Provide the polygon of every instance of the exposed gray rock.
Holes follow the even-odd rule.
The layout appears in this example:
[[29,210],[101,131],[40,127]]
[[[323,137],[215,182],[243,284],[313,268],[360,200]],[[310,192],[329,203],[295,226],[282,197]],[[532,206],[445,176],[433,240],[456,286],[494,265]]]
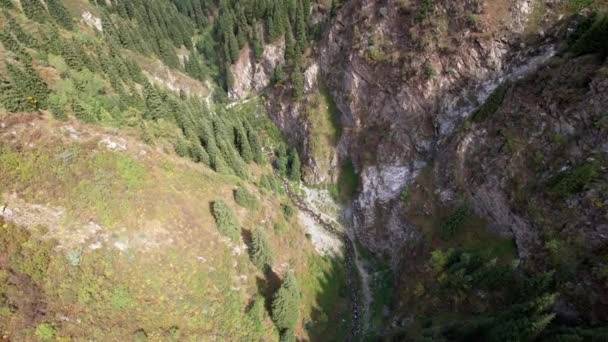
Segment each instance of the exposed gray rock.
[[284,63],[284,40],[282,39],[274,43],[265,45],[262,55],[257,63],[255,60],[253,52],[247,45],[240,53],[239,58],[230,68],[230,71],[234,80],[232,88],[228,91],[230,99],[242,99],[248,96],[251,91],[261,91],[269,85],[274,71],[277,66]]

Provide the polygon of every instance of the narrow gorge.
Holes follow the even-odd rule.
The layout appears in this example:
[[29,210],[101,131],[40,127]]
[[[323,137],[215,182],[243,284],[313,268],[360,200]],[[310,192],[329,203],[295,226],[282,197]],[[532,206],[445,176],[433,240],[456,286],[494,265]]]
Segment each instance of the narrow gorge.
[[608,341],[608,0],[0,0],[0,340],[5,341]]

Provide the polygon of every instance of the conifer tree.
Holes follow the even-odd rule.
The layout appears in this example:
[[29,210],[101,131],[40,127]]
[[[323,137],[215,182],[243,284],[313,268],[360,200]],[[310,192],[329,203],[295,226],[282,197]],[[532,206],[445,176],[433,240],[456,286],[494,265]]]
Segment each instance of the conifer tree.
[[271,246],[268,241],[266,236],[262,229],[258,228],[253,230],[252,235],[252,239],[251,243],[250,252],[251,259],[254,265],[259,269],[263,271],[272,267],[273,259],[273,254]]
[[149,81],[144,84],[143,92],[147,110],[143,118],[156,120],[164,116],[165,108],[160,95],[153,85]]
[[294,328],[298,320],[299,316],[300,292],[296,279],[292,272],[288,272],[283,279],[281,286],[273,297],[272,306],[272,317],[278,329],[282,332],[287,331]]
[[50,14],[56,20],[58,24],[69,30],[73,30],[73,22],[71,17],[67,10],[62,3],[58,0],[45,0]]
[[47,18],[47,14],[45,9],[42,3],[38,0],[21,0],[21,6],[23,11],[27,18],[41,23],[45,22]]
[[307,15],[305,15],[304,10],[303,3],[299,0],[297,5],[296,16],[295,31],[295,35],[298,47],[302,51],[305,47],[306,41],[307,39],[306,24]]
[[16,21],[14,17],[7,12],[2,12],[7,19],[7,25],[6,27],[10,29],[10,31],[20,43],[25,45],[25,46],[33,48],[37,46],[38,44],[35,38],[25,31],[20,24]]
[[73,38],[71,41],[63,43],[62,55],[67,65],[74,69],[78,70],[82,70],[85,66],[84,58],[86,56],[82,50],[77,42]]
[[236,242],[239,238],[240,228],[237,221],[236,217],[233,211],[226,203],[221,200],[217,200],[212,203],[212,213],[215,219],[217,226],[218,230],[224,235]]
[[242,124],[239,124],[235,129],[235,135],[236,139],[235,143],[243,160],[247,163],[251,162],[254,158],[253,152],[248,140],[247,134]]
[[288,163],[288,158],[286,148],[284,144],[280,144],[277,149],[276,154],[276,159],[275,164],[278,171],[280,175],[286,176],[287,175]]
[[63,55],[63,41],[59,34],[58,28],[54,25],[49,25],[48,29],[41,32],[42,38],[41,47],[45,52],[57,55]]
[[244,126],[251,149],[253,156],[253,160],[259,165],[263,164],[264,161],[263,154],[258,138],[257,134],[249,123],[248,121],[244,121]]
[[0,7],[7,9],[13,9],[14,7],[14,5],[11,0],[0,0]]
[[98,120],[97,116],[90,108],[86,108],[78,101],[72,101],[71,107],[75,117],[87,123],[96,123]]
[[216,136],[216,141],[219,148],[227,164],[234,172],[239,178],[247,179],[247,167],[234,149],[223,137]]
[[5,79],[0,79],[0,100],[4,108],[9,112],[13,112],[24,111],[28,109],[28,104],[23,98],[21,94],[15,89],[15,85],[9,80]]
[[8,62],[7,67],[15,94],[19,94],[17,98],[20,104],[21,110],[34,110],[47,108],[47,102],[49,91],[48,87],[31,66],[27,65],[22,69]]
[[175,152],[176,152],[178,156],[183,157],[183,158],[190,157],[190,152],[189,145],[186,139],[181,136],[179,136],[175,144]]
[[291,148],[289,151],[289,157],[290,161],[289,170],[289,179],[295,182],[299,182],[301,179],[301,164],[297,150],[295,148]]
[[297,69],[294,69],[292,76],[293,87],[294,93],[293,93],[295,98],[298,99],[302,97],[304,93],[304,89],[303,78],[302,72]]

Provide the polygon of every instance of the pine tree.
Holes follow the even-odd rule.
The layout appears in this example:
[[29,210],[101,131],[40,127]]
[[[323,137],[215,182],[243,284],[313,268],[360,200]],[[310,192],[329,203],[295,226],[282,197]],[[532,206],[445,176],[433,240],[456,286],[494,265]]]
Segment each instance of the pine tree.
[[188,142],[186,139],[181,136],[179,136],[176,142],[174,147],[176,152],[178,156],[183,157],[183,158],[190,157],[190,152]]
[[235,135],[236,139],[235,143],[238,149],[241,156],[246,163],[250,163],[254,158],[253,152],[248,140],[247,134],[242,124],[239,124],[235,129]]
[[301,179],[301,164],[297,150],[295,148],[291,148],[289,151],[289,157],[290,161],[289,170],[289,178],[293,181],[298,183]]
[[23,11],[27,18],[37,21],[41,23],[45,22],[47,19],[47,14],[45,9],[42,3],[38,0],[21,0],[21,6]]
[[257,133],[253,129],[249,122],[245,121],[244,125],[253,155],[253,159],[258,165],[262,165],[264,162],[264,158],[263,154],[258,138]]
[[281,287],[278,290],[273,297],[272,306],[272,318],[280,332],[294,328],[297,322],[299,317],[300,291],[296,279],[292,272],[288,272],[282,281]]
[[250,249],[250,253],[251,259],[254,265],[259,269],[263,271],[272,267],[273,259],[273,253],[270,245],[265,234],[262,229],[258,228],[253,230],[252,235],[252,239]]
[[75,117],[87,123],[94,123],[98,122],[98,119],[96,114],[89,108],[85,108],[81,103],[77,101],[73,101],[71,105],[72,109],[73,112]]
[[306,25],[306,20],[307,16],[304,13],[304,9],[301,0],[298,3],[296,12],[295,35],[298,47],[302,50],[304,50],[307,38]]
[[202,163],[208,166],[210,166],[210,158],[208,154],[197,139],[196,139],[192,137],[188,140],[190,140],[190,154],[192,159],[196,162]]
[[56,119],[62,120],[66,120],[68,117],[67,112],[66,114],[65,110],[61,104],[56,102],[52,102],[49,104],[49,108]]
[[35,38],[25,31],[17,21],[7,12],[3,13],[7,20],[7,25],[6,27],[10,29],[10,31],[20,43],[24,44],[25,46],[33,48],[38,46],[38,43]]
[[67,65],[76,70],[81,70],[85,67],[85,63],[84,59],[86,55],[84,53],[77,42],[73,39],[68,42],[64,42],[63,46],[62,55],[66,61]]
[[215,219],[218,230],[224,235],[228,237],[234,241],[238,241],[240,234],[240,228],[237,221],[236,217],[233,211],[226,203],[221,200],[217,200],[212,203],[212,213]]
[[62,3],[58,0],[45,0],[50,14],[56,20],[58,24],[69,30],[72,30],[74,25],[71,17],[67,10]]
[[11,0],[0,0],[0,7],[7,9],[13,9],[14,7],[14,5]]
[[247,167],[233,147],[221,136],[216,136],[216,141],[220,151],[223,157],[227,164],[234,172],[237,176],[244,179],[248,179],[247,170],[246,172]]
[[143,118],[156,120],[164,116],[165,112],[165,108],[160,95],[153,85],[149,81],[144,84],[143,92],[147,110]]
[[303,75],[299,67],[294,67],[291,77],[293,85],[293,94],[296,99],[300,99],[303,96],[304,92],[304,80]]
[[49,29],[41,32],[42,38],[41,47],[45,52],[57,55],[62,55],[63,51],[63,41],[59,34],[58,28],[54,25],[50,25]]
[[280,175],[286,176],[287,175],[288,163],[288,158],[286,148],[284,144],[280,144],[277,149],[276,154],[276,158],[275,165]]
[[29,105],[23,98],[21,94],[17,90],[14,85],[10,80],[4,79],[0,79],[0,101],[5,109],[9,112],[15,112],[28,110]]
[[45,82],[41,79],[31,65],[27,65],[22,69],[8,62],[7,66],[14,92],[13,94],[18,94],[18,101],[22,110],[35,110],[47,108],[47,102],[49,91],[48,87]]

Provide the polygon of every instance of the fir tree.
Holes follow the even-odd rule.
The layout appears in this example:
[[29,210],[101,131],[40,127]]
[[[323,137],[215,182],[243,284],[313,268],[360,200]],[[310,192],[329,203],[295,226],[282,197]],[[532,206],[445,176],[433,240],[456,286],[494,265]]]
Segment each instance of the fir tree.
[[235,129],[235,135],[236,139],[235,143],[243,160],[247,163],[251,162],[254,158],[253,152],[248,140],[247,134],[242,124],[239,124]]
[[143,118],[156,120],[164,116],[165,109],[160,95],[153,85],[149,81],[144,84],[143,92],[147,110]]
[[251,259],[254,265],[259,269],[263,271],[272,267],[273,259],[273,253],[270,245],[265,234],[262,229],[258,228],[253,230],[252,235],[252,239],[250,249],[250,253]]
[[0,100],[4,108],[9,112],[13,112],[24,111],[29,109],[29,104],[25,101],[23,97],[17,90],[14,85],[10,80],[4,79],[0,79]]
[[17,100],[20,104],[21,110],[35,110],[47,108],[47,102],[49,91],[48,87],[45,82],[41,79],[33,68],[29,65],[27,65],[22,69],[13,64],[9,63],[7,65],[14,93],[12,94],[18,94]]
[[293,94],[296,99],[300,99],[303,96],[304,92],[304,82],[303,75],[299,68],[294,68],[294,70],[292,74],[293,90]]
[[56,20],[58,24],[69,30],[73,30],[73,22],[71,17],[67,10],[62,3],[58,0],[45,0],[50,14]]
[[273,297],[272,306],[272,318],[278,329],[282,332],[294,328],[298,320],[299,316],[300,293],[295,276],[289,271],[283,279],[281,286]]
[[42,3],[38,0],[21,0],[21,6],[23,11],[27,18],[37,21],[41,23],[45,22],[47,18],[47,14],[45,9]]
[[285,145],[284,144],[280,144],[277,149],[276,154],[276,159],[275,164],[276,168],[280,175],[285,176],[287,175],[288,165],[289,162]]
[[97,115],[89,108],[85,108],[81,103],[77,101],[73,101],[71,105],[72,109],[73,112],[75,117],[87,123],[96,123],[98,120]]
[[221,200],[217,200],[212,203],[212,213],[215,219],[218,230],[224,235],[235,241],[239,240],[240,229],[235,215],[233,211],[226,203]]
[[183,158],[190,157],[190,152],[188,142],[186,139],[181,136],[179,136],[175,144],[175,152],[176,152],[178,156],[183,157]]
[[299,182],[301,179],[301,164],[297,150],[295,148],[291,148],[289,151],[289,158],[290,162],[289,169],[289,179],[290,179],[295,182]]
[[25,46],[33,48],[38,46],[38,43],[35,38],[25,31],[17,21],[7,12],[3,13],[7,20],[7,27],[10,28],[10,31],[20,43],[24,44]]
[[11,0],[0,0],[0,7],[7,9],[13,9],[14,7],[14,5]]
[[259,165],[263,164],[264,161],[263,154],[258,138],[257,134],[247,120],[246,122],[245,120],[244,125],[249,143],[253,154],[253,160]]

